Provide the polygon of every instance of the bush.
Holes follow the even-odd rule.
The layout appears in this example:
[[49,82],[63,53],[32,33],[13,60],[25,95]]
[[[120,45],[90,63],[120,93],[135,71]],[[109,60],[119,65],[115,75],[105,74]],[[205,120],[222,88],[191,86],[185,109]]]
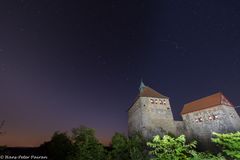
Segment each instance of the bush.
[[86,126],[81,126],[80,128],[76,128],[72,130],[73,135],[72,137],[73,145],[73,149],[69,157],[67,158],[70,160],[105,160],[106,158],[105,151],[103,145],[101,144],[100,143],[95,136],[95,132],[93,129],[85,127]]
[[168,135],[163,136],[163,138],[162,138],[158,135],[153,138],[152,142],[148,142],[147,145],[151,148],[153,149],[149,152],[152,157],[154,157],[150,160],[224,160],[225,158],[220,155],[216,156],[212,154],[208,153],[199,152],[195,151],[197,142],[195,141],[192,142],[188,144],[186,144],[186,140],[184,135],[182,135],[176,138],[174,138]]
[[222,152],[228,156],[235,159],[240,159],[240,132],[235,132],[237,133],[230,133],[226,134],[214,133],[212,134],[216,137],[211,139],[213,140],[212,141],[222,148]]
[[172,138],[171,136],[167,135],[163,136],[163,138],[162,138],[158,135],[157,135],[153,138],[152,142],[148,142],[147,145],[152,148],[154,149],[150,151],[150,155],[154,156],[156,158],[152,158],[152,160],[183,160],[188,158],[191,154],[196,146],[196,142],[195,141],[189,144],[186,144],[186,140],[184,135],[182,135],[176,138]]
[[44,144],[40,146],[52,160],[57,160],[61,159],[62,160],[66,160],[66,159],[69,155],[73,148],[72,149],[72,144],[70,139],[69,138],[66,133],[63,133],[55,132],[50,141],[45,143]]
[[110,154],[111,160],[147,160],[148,158],[148,153],[146,149],[146,142],[144,138],[143,138],[141,134],[136,134],[129,138],[120,133],[117,133],[113,136],[112,141],[112,150]]

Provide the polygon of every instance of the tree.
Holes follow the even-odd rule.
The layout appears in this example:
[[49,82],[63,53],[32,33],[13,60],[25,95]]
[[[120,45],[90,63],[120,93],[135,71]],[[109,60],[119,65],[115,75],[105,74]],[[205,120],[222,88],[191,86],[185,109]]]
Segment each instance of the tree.
[[222,148],[223,153],[224,153],[228,156],[235,159],[240,159],[240,132],[224,134],[216,133],[214,131],[213,136],[214,134],[215,138],[212,138],[212,141]]
[[150,154],[156,157],[151,160],[163,160],[161,159],[170,160],[183,160],[188,158],[189,156],[190,158],[191,153],[196,146],[196,141],[192,142],[189,144],[185,144],[186,142],[184,134],[176,138],[173,138],[168,135],[163,136],[163,138],[162,138],[158,135],[157,135],[153,138],[152,142],[148,142],[147,145],[152,148],[154,149],[150,151]]
[[40,147],[44,149],[46,153],[50,158],[50,159],[55,160],[60,160],[58,159],[66,160],[68,156],[69,156],[72,149],[72,145],[71,141],[67,135],[68,134],[64,133],[55,132],[52,137],[50,141],[45,143],[41,146]]
[[226,160],[225,157],[224,157],[220,154],[219,154],[216,156],[210,153],[200,152],[193,151],[191,152],[192,156],[192,157],[187,158],[190,160]]
[[67,158],[70,160],[103,160],[106,158],[105,153],[104,147],[100,144],[95,136],[95,132],[93,129],[85,127],[86,126],[81,126],[80,128],[76,128],[72,130],[72,133],[73,149],[69,157]]
[[120,133],[115,133],[113,137],[112,138],[112,150],[111,155],[113,160],[129,160],[128,143],[127,137],[124,135]]
[[[5,144],[4,146],[0,146],[0,154],[7,154],[8,151],[6,151],[7,147]],[[5,132],[2,131],[2,129],[5,124],[5,120],[3,120],[0,124],[0,135],[3,135]]]
[[112,150],[109,155],[109,159],[114,160],[144,160],[148,159],[148,154],[147,149],[146,142],[142,135],[138,133],[137,133],[132,136],[128,138],[124,135],[120,133],[115,133],[115,134],[112,138]]
[[131,160],[144,160],[148,159],[148,153],[146,143],[146,141],[142,135],[138,133],[135,134],[129,138],[128,142],[128,146],[129,154],[131,155],[129,155]]
[[112,138],[112,146],[111,159],[114,160],[127,160],[131,159],[129,157],[128,144],[128,140],[123,134],[119,133],[115,133],[115,134]]
[[163,138],[162,138],[158,135],[153,138],[152,142],[148,142],[147,145],[152,148],[154,149],[149,151],[152,156],[153,156],[152,160],[163,160],[161,159],[168,160],[224,160],[225,158],[220,155],[216,156],[212,154],[208,153],[199,152],[195,151],[197,142],[195,141],[191,142],[188,144],[186,144],[186,140],[184,135],[174,138],[168,135],[163,136]]

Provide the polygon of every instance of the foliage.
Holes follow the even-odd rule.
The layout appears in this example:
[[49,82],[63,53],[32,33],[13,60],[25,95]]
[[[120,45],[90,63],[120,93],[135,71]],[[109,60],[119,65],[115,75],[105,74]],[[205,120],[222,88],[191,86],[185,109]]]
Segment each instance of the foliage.
[[220,155],[216,156],[209,153],[203,153],[195,151],[197,142],[195,141],[192,142],[188,144],[186,144],[186,140],[184,135],[174,138],[168,135],[163,136],[163,138],[162,138],[158,135],[153,138],[152,142],[148,142],[147,145],[153,149],[148,153],[153,156],[152,160],[163,160],[161,159],[168,160],[216,160],[222,160],[225,158]]
[[225,160],[225,158],[220,154],[219,154],[216,156],[210,153],[200,152],[199,153],[195,151],[193,151],[192,153],[191,151],[192,157],[187,158],[190,160]]
[[[116,133],[112,138],[112,142],[111,149],[113,150],[107,152],[97,139],[95,136],[95,132],[93,129],[82,126],[72,130],[72,136],[70,137],[65,133],[55,132],[50,141],[45,143],[41,146],[47,154],[51,160],[59,160],[57,159],[66,160],[149,160],[147,159],[156,160],[224,160],[226,159],[221,154],[215,155],[205,152],[199,152],[195,151],[197,143],[196,141],[187,143],[184,135],[177,137],[173,137],[169,135],[166,135],[161,138],[159,135],[155,136],[151,142],[146,142],[142,135],[138,133],[128,138],[124,134]],[[226,134],[212,133],[216,137],[211,140],[218,145],[223,148],[223,153],[232,158],[233,159],[240,159],[240,131],[235,133]],[[1,148],[0,151],[4,151]]]
[[163,138],[162,138],[158,135],[157,135],[153,138],[152,142],[148,142],[147,145],[152,148],[154,149],[150,151],[150,154],[156,157],[151,160],[163,160],[161,159],[169,160],[173,160],[171,159],[178,160],[187,159],[191,154],[191,153],[196,146],[196,142],[195,141],[189,144],[185,144],[186,140],[184,135],[182,135],[176,138],[173,138],[168,135],[163,136]]
[[148,159],[148,154],[147,149],[146,142],[144,138],[141,134],[137,133],[138,134],[134,134],[131,138],[130,136],[128,143],[129,154],[131,155],[129,155],[131,160],[144,160]]
[[58,160],[60,159],[65,160],[69,155],[72,149],[72,145],[71,141],[67,135],[68,134],[64,133],[55,132],[50,141],[45,143],[40,147],[42,148],[46,151],[48,156],[52,159],[54,160]]
[[129,138],[120,133],[115,133],[115,134],[112,138],[112,150],[110,154],[110,158],[108,159],[115,160],[146,160],[148,157],[148,153],[146,149],[146,142],[142,135],[138,133],[135,134]]
[[237,133],[222,134],[218,133],[214,133],[212,134],[216,137],[211,139],[213,140],[212,141],[222,148],[223,153],[224,153],[230,157],[236,159],[240,159],[240,132],[235,132]]
[[0,155],[7,154],[7,149],[6,151],[7,147],[8,146],[2,146],[1,144],[0,149]]
[[124,134],[119,133],[115,133],[115,134],[112,138],[112,146],[111,159],[114,160],[129,160],[128,142],[127,138],[123,135]]
[[95,136],[95,132],[93,129],[85,127],[86,126],[81,126],[80,128],[76,128],[72,130],[73,135],[72,136],[73,145],[73,149],[70,156],[67,158],[70,160],[103,160],[106,158],[105,153],[105,151],[103,145],[99,143],[99,142]]

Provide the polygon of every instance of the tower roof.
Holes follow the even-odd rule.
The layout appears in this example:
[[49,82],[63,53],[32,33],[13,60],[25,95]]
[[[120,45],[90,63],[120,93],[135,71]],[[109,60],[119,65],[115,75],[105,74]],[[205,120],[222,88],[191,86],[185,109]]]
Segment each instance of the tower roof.
[[[147,86],[143,83],[143,82],[142,80],[139,88],[139,93],[137,97],[135,99],[133,103],[134,104],[137,100],[139,97],[146,97],[161,98],[170,98],[168,97],[163,95],[151,88]],[[131,106],[128,110],[133,106],[131,104]]]
[[140,90],[138,97],[136,98],[141,97],[147,97],[162,98],[169,98],[159,93],[151,88],[147,86],[143,83],[143,80],[141,80],[140,86],[139,88],[139,92]]
[[139,93],[138,97],[147,97],[162,98],[168,98],[168,97],[163,95],[158,92],[147,86],[145,86],[140,89],[140,93]]
[[209,96],[201,98],[201,99],[196,100],[189,103],[185,104],[181,112],[181,114],[184,114],[193,112],[209,108],[214,107],[218,105],[224,105],[228,106],[233,107],[232,103],[220,92],[213,94]]

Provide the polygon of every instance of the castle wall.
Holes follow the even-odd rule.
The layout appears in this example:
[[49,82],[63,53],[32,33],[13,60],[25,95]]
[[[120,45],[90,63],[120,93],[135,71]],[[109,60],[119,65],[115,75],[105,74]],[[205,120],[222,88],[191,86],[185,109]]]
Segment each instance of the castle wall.
[[237,130],[236,129],[232,119],[231,121],[228,112],[232,111],[234,108],[227,106],[221,105],[220,105],[206,109],[182,115],[183,120],[185,124],[187,130],[190,134],[190,139],[197,139],[201,142],[206,144],[211,140],[212,132],[226,133]]
[[186,131],[185,123],[182,121],[174,121],[176,128],[176,136],[179,136],[183,134],[187,136],[188,134]]
[[240,118],[238,114],[235,109],[236,108],[225,106],[223,106],[223,109],[226,117],[228,117],[232,124],[234,129],[232,130],[239,131],[240,131]]
[[128,135],[130,136],[135,133],[137,132],[141,132],[142,126],[142,110],[141,106],[140,99],[138,99],[129,110],[128,113]]
[[[141,84],[140,91],[140,95],[128,112],[128,130],[129,136],[137,132],[141,133],[145,138],[151,138],[156,135],[162,136],[169,133],[178,136],[184,134],[188,140],[198,140],[199,148],[202,149],[212,149],[216,148],[213,143],[211,143],[212,132],[225,133],[240,131],[240,118],[236,111],[234,107],[231,107],[231,103],[220,93],[214,95],[194,102],[191,105],[192,112],[188,113],[190,111],[183,112],[181,113],[187,113],[182,115],[183,121],[174,121],[169,99],[165,96],[160,95],[155,91],[148,88],[144,88],[145,86]],[[199,105],[201,110],[195,111],[199,108],[194,108]],[[221,102],[218,101],[221,97]]]
[[164,98],[139,97],[138,99],[129,110],[128,113],[128,132],[130,136],[135,133],[138,132],[142,133],[144,137],[148,138],[152,138],[154,135],[158,134],[163,135],[169,133],[176,135],[176,128],[171,109],[170,104],[168,99]]
[[157,134],[163,135],[169,132],[173,134],[175,134],[176,130],[170,105],[169,100],[167,99],[157,98],[141,97],[142,115],[142,123],[143,127],[142,132],[145,137],[151,137]]

